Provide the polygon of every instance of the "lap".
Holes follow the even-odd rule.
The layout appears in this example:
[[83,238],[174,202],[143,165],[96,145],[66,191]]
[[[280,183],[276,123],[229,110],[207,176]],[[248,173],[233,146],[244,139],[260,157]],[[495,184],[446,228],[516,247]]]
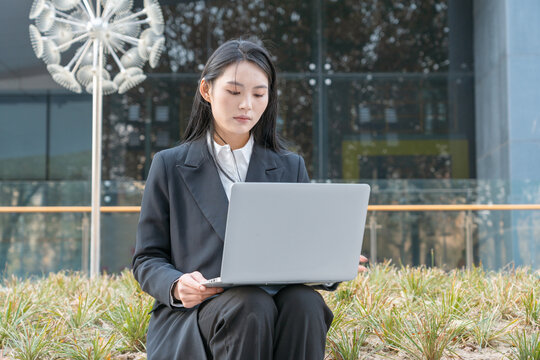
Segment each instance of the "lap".
[[293,285],[287,286],[280,290],[274,297],[275,302],[279,307],[283,306],[287,304],[296,305],[301,305],[313,307],[322,306],[326,305],[321,295],[315,290],[311,287],[301,284]]
[[273,296],[256,286],[235,287],[227,290],[218,296],[207,301],[199,306],[197,322],[207,353],[221,354],[229,351],[229,345],[250,348],[249,344],[238,344],[246,341],[251,344],[267,344],[260,349],[271,357],[272,347],[279,348],[281,343],[286,343],[284,347],[289,347],[291,341],[300,343],[297,348],[319,350],[310,353],[324,352],[324,341],[326,333],[332,321],[333,315],[320,294],[310,287],[303,285],[291,285],[283,288]]
[[199,318],[209,313],[214,312],[219,313],[231,309],[236,309],[241,306],[252,306],[250,307],[258,306],[263,309],[266,308],[271,312],[275,306],[270,295],[260,288],[256,286],[241,286],[228,289],[216,297],[211,299],[208,301],[201,304],[199,308]]
[[326,307],[324,300],[320,294],[312,288],[308,286],[299,284],[286,286],[280,289],[278,293],[272,296],[257,286],[245,286],[230,288],[218,296],[200,305],[199,310],[199,317],[210,312],[220,312],[228,310],[230,307],[247,306],[258,306],[263,309],[267,308],[270,311],[278,310],[285,305],[309,307],[311,309],[318,307]]
[[304,285],[290,285],[284,287],[276,294],[272,296],[257,286],[251,286],[235,287],[227,290],[218,296],[202,304],[199,308],[198,317],[200,327],[202,322],[209,323],[213,323],[219,319],[223,319],[231,316],[240,311],[247,311],[261,314],[266,313],[274,317],[278,316],[281,311],[289,311],[294,310],[300,313],[315,315],[324,312],[325,319],[333,315],[321,295],[311,287]]
[[277,315],[277,309],[272,297],[263,290],[255,286],[243,286],[228,289],[218,296],[200,305],[198,313],[198,319],[199,327],[203,335],[206,335],[210,328],[214,326],[217,322],[223,322],[240,314],[244,315],[248,313],[272,318]]
[[328,308],[320,294],[311,288],[303,285],[294,285],[284,287],[273,297],[260,288],[253,286],[232,288],[200,305],[199,308],[186,311],[173,310],[166,307],[162,307],[153,313],[149,325],[147,343],[148,360],[175,359],[207,359],[207,348],[202,334],[204,325],[201,324],[201,318],[209,324],[217,320],[223,320],[228,315],[233,316],[235,311],[249,311],[262,312],[265,316],[266,320],[279,318],[280,313],[287,314],[284,318],[289,318],[289,314],[295,314],[286,321],[299,321],[299,316],[319,316],[322,312],[328,327],[331,322],[332,313]]
[[280,290],[273,298],[279,313],[289,321],[302,321],[312,318],[318,318],[323,320],[328,330],[333,320],[333,313],[327,305],[320,293],[315,290],[311,287],[304,285],[291,285]]

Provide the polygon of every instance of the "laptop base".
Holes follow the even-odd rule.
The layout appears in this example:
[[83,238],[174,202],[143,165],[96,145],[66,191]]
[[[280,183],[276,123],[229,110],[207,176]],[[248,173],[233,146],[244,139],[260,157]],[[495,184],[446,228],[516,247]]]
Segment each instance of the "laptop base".
[[253,282],[247,283],[232,283],[222,282],[220,277],[212,279],[200,284],[208,288],[223,287],[248,286],[267,286],[286,285],[303,284],[308,286],[312,286],[328,284],[333,284],[339,281],[331,281],[311,282],[307,283],[300,281],[281,281],[271,282],[251,283]]

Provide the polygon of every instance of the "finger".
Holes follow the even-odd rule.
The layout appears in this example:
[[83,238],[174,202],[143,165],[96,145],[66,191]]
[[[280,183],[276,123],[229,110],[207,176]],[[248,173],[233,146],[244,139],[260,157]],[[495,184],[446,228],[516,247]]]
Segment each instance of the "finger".
[[200,284],[202,283],[207,281],[207,280],[200,272],[196,271],[192,273],[191,274],[193,279],[199,283],[198,287],[199,291],[203,292],[206,290],[206,286]]
[[201,283],[207,281],[207,280],[200,272],[196,271],[194,272],[192,272],[191,275],[197,282]]
[[368,259],[368,258],[362,255],[360,255],[360,257],[359,261],[363,263],[366,262],[370,261]]
[[181,300],[184,306],[184,307],[189,308],[193,307],[199,304],[208,298],[216,294],[202,294],[198,293],[196,294],[188,294],[182,297]]
[[185,308],[191,308],[199,304],[199,303],[203,301],[201,300],[199,295],[186,295],[188,296],[184,296],[181,300]]
[[[212,296],[223,291],[223,289],[221,288],[207,287],[206,286],[204,290],[197,290],[197,292],[199,295]],[[202,286],[201,284],[200,286]]]
[[189,296],[196,296],[200,295],[200,290],[199,292],[198,288],[194,288],[180,284],[178,289],[177,296],[178,297],[181,299],[184,297]]
[[215,296],[217,292],[218,292],[220,288],[215,288],[215,290],[209,293],[204,293],[200,294],[200,297],[201,301],[202,301],[210,297]]
[[189,288],[193,290],[200,291],[200,283],[193,278],[191,274],[186,274],[181,277],[179,281],[180,285],[184,288]]
[[206,289],[207,290],[198,292],[203,295],[209,295],[211,296],[216,294],[219,293],[223,292],[225,290],[222,288],[218,288],[206,287]]
[[211,296],[216,296],[212,294],[202,294],[199,292],[195,290],[189,288],[188,292],[182,292],[178,298],[179,298],[182,303],[186,307],[191,307],[198,304],[204,300],[205,299]]
[[361,265],[359,265],[358,268],[358,272],[365,272],[369,270],[365,267]]

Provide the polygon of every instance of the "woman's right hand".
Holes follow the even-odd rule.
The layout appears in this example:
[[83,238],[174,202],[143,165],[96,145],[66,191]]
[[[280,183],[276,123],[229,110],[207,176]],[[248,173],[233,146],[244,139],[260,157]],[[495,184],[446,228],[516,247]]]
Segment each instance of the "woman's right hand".
[[200,272],[196,271],[191,273],[187,273],[181,276],[176,284],[173,292],[174,298],[181,301],[185,308],[191,308],[199,304],[209,297],[217,294],[223,292],[223,288],[212,288],[202,285],[206,280]]

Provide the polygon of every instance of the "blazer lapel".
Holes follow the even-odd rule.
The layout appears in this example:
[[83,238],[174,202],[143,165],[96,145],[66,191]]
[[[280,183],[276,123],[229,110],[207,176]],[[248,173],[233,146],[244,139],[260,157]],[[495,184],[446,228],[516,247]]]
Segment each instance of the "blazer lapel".
[[204,215],[220,238],[224,240],[228,207],[228,200],[215,165],[212,159],[206,143],[206,138],[204,137],[191,143],[186,157],[184,161],[178,160],[176,165],[187,187]]
[[279,166],[279,162],[277,161],[278,155],[274,152],[255,143],[253,149],[245,182],[279,182],[283,172],[283,168]]
[[[228,207],[228,200],[216,167],[212,159],[206,143],[206,137],[191,143],[184,161],[178,159],[176,165],[187,187],[204,215],[220,238],[224,241]],[[257,144],[254,145],[246,178],[246,182],[279,182],[283,172],[283,168],[278,166],[277,155],[272,151],[264,148]]]

